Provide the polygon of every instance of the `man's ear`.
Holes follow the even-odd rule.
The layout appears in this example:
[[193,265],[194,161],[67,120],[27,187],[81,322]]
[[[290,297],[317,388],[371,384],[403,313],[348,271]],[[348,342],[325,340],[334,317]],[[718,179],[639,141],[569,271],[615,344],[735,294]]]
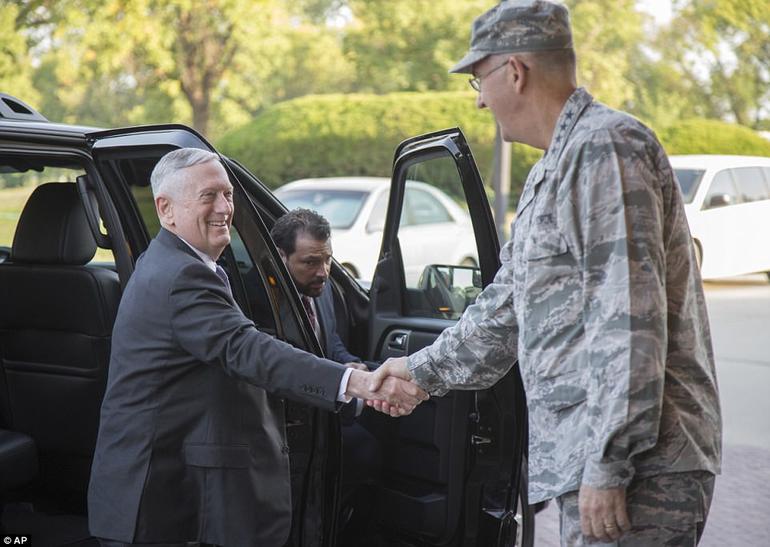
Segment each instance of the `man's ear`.
[[167,196],[160,195],[155,198],[155,206],[158,217],[162,225],[172,226],[174,225],[173,208],[172,202]]
[[525,64],[520,59],[515,56],[511,56],[508,61],[512,64],[513,72],[513,86],[516,91],[520,93],[522,92],[527,83],[527,70]]
[[279,255],[284,263],[285,264],[287,264],[288,260],[288,258],[286,254],[283,249],[279,248],[277,248]]

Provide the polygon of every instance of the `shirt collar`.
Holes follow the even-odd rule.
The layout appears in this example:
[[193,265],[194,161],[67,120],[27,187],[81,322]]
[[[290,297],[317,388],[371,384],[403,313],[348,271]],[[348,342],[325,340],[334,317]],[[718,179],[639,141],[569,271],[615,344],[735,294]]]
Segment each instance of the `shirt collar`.
[[546,169],[553,169],[557,162],[572,130],[585,108],[593,101],[593,98],[584,88],[580,87],[573,92],[566,102],[557,120],[552,140],[543,158],[543,164]]
[[216,272],[216,262],[212,260],[210,256],[203,252],[198,249],[181,237],[177,235],[177,237],[186,244],[199,256],[206,266],[214,272]]

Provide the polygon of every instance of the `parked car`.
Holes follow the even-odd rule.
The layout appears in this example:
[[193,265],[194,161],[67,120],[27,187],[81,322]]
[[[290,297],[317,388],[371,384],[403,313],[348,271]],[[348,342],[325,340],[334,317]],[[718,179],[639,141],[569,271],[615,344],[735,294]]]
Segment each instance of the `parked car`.
[[[297,180],[282,186],[274,192],[288,209],[300,207],[315,210],[327,218],[331,225],[334,256],[355,278],[371,281],[374,275],[385,219],[391,184],[390,179],[375,177],[332,177]],[[406,183],[403,212],[399,231],[401,239],[420,243],[402,248],[407,276],[412,284],[416,282],[426,263],[434,257],[459,265],[476,266],[478,262],[471,220],[467,212],[442,191],[428,184],[411,180]]]
[[687,216],[703,278],[708,279],[755,273],[766,273],[770,278],[770,247],[765,238],[770,231],[770,158],[762,157],[718,155],[684,155],[669,157],[683,195]]
[[[148,175],[162,155],[181,146],[214,150],[202,136],[183,125],[163,125],[105,130],[52,123],[18,99],[0,93],[0,180],[26,184],[20,192],[32,192],[19,221],[12,213],[3,218],[14,224],[16,234],[0,237],[0,341],[0,497],[3,532],[33,534],[35,543],[94,545],[87,532],[85,496],[108,365],[112,326],[121,295],[139,257],[158,230]],[[370,292],[365,290],[335,261],[331,274],[338,328],[350,350],[372,362],[409,354],[433,342],[497,271],[499,246],[486,197],[468,145],[459,130],[452,129],[406,140],[395,152],[394,173],[383,231],[379,257]],[[367,499],[374,510],[365,525],[367,538],[353,538],[352,543],[403,546],[532,544],[533,518],[526,501],[526,405],[517,366],[490,390],[453,392],[422,404],[411,416],[395,419],[367,411],[362,420],[380,442],[383,463],[382,480],[372,488]],[[269,235],[269,227],[287,209],[262,183],[235,160],[221,156],[235,190],[232,242],[221,256],[237,303],[259,328],[310,352],[323,354],[295,288]],[[274,399],[285,408],[295,511],[290,544],[336,546],[345,538],[347,514],[339,504],[340,434],[338,416],[286,400]],[[416,286],[406,284],[401,249],[405,227],[399,226],[408,179],[429,180],[422,172],[453,173],[468,202],[478,265],[456,269],[428,262]],[[76,238],[63,228],[76,212],[82,222]],[[94,243],[100,247],[95,260],[85,250]],[[68,193],[69,205],[58,197]]]

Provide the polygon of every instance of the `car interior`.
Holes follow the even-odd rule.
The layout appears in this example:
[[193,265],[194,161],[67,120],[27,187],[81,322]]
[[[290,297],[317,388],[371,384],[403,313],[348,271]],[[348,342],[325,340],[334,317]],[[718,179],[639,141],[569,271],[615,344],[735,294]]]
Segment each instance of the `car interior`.
[[[3,531],[41,531],[37,539],[44,542],[48,530],[56,540],[70,543],[88,539],[83,534],[84,519],[73,516],[85,514],[85,496],[108,367],[111,332],[121,293],[119,277],[112,267],[92,262],[98,247],[75,179],[84,173],[82,166],[69,160],[24,156],[3,158],[0,176],[34,185],[19,218],[12,221],[15,225],[11,241],[3,241],[5,259],[0,264],[0,440],[0,491],[3,497]],[[43,182],[45,175],[64,176],[70,180]]]

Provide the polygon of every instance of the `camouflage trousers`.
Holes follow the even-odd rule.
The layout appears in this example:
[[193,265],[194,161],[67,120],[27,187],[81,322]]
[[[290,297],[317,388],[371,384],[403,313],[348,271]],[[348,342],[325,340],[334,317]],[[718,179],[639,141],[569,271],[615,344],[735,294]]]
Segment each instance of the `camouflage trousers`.
[[577,491],[569,492],[556,499],[560,511],[560,531],[562,547],[574,547],[588,545],[595,547],[622,547],[697,546],[704,529],[712,498],[715,478],[713,474],[703,471],[668,474],[639,479],[632,482],[627,489],[627,509],[632,528],[617,541],[608,543],[591,540],[583,536],[581,531]]

